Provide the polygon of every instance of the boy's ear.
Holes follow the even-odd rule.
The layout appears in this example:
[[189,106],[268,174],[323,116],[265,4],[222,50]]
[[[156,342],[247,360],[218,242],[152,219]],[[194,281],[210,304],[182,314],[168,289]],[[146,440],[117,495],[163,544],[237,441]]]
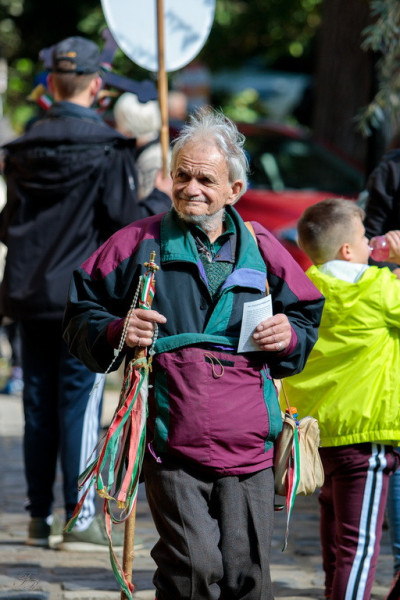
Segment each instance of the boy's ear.
[[340,248],[337,254],[337,259],[339,260],[350,261],[352,257],[351,247],[349,243],[345,242]]
[[90,88],[91,93],[93,96],[94,97],[97,95],[100,90],[102,86],[102,78],[99,76],[98,76],[91,81]]

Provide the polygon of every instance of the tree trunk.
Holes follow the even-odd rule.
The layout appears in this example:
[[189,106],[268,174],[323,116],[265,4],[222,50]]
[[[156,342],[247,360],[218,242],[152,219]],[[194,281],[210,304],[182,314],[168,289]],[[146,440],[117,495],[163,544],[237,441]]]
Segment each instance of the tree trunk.
[[356,117],[369,102],[374,92],[372,56],[360,48],[363,38],[362,31],[370,21],[370,8],[368,0],[324,0],[322,8],[322,21],[317,44],[317,55],[314,116],[313,129],[316,135],[358,161],[368,170],[368,164],[371,140],[364,138],[357,130]]

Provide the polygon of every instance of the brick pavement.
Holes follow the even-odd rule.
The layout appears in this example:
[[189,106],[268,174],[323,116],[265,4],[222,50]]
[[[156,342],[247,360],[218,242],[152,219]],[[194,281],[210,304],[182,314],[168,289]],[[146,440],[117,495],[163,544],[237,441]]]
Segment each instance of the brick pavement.
[[[23,507],[25,491],[22,456],[22,439],[23,423],[20,397],[0,396],[0,600],[119,600],[120,596],[111,568],[107,552],[80,553],[28,547],[24,544],[28,520],[28,516]],[[281,549],[285,527],[285,514],[276,513],[271,565],[276,598],[291,600],[307,599],[318,600],[323,598],[323,576],[320,563],[321,559],[318,537],[318,512],[316,496],[308,498],[297,497],[291,524],[288,549],[282,554]],[[156,536],[142,488],[138,502],[134,568],[135,600],[154,600],[154,592],[151,581],[154,565],[149,553]],[[387,531],[385,530],[372,600],[383,600],[390,585],[392,570],[392,559]],[[102,422],[107,422],[115,406],[115,394],[106,393]],[[55,512],[63,516],[59,477],[57,482]]]

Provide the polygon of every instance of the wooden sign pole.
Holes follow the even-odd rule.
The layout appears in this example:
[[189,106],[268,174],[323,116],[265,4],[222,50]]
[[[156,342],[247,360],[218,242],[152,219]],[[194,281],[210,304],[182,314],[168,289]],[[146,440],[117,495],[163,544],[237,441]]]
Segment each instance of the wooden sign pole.
[[168,84],[167,75],[165,67],[165,50],[164,27],[164,4],[163,0],[157,0],[157,23],[158,61],[158,92],[161,117],[161,126],[160,137],[162,152],[163,176],[168,177],[169,132],[168,113]]

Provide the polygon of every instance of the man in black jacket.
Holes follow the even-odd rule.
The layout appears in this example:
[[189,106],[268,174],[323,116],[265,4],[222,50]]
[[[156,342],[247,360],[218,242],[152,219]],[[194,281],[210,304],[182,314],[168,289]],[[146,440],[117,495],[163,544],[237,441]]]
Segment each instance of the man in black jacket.
[[[58,453],[61,461],[66,519],[70,518],[78,499],[77,479],[97,441],[102,393],[89,395],[97,377],[69,353],[61,335],[61,326],[71,273],[103,242],[115,231],[139,218],[167,210],[170,205],[170,197],[156,188],[145,201],[139,202],[136,191],[137,179],[132,142],[106,125],[91,107],[101,86],[99,50],[95,44],[81,37],[71,37],[54,46],[48,84],[55,101],[44,117],[34,123],[26,134],[5,146],[5,174],[7,186],[7,203],[0,217],[0,238],[8,247],[4,277],[0,292],[0,313],[20,322],[21,329],[24,388],[23,396],[25,419],[24,450],[30,520],[27,544],[47,546],[51,540],[53,493]],[[108,548],[105,532],[99,529],[103,519],[95,519],[94,497],[91,495],[74,530],[64,536],[62,549]]]
[[[364,222],[366,234],[369,239],[376,236],[385,235],[388,231],[400,228],[400,154],[399,148],[394,148],[384,155],[379,163],[372,172],[369,177],[367,183],[367,199],[365,209],[366,216]],[[400,266],[395,263],[387,262],[377,262],[370,259],[370,263],[379,267],[388,266],[400,279]]]

